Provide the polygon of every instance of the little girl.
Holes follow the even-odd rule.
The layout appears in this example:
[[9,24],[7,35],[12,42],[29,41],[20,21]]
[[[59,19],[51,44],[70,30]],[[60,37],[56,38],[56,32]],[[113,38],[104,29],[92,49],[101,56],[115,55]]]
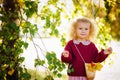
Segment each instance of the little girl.
[[[108,49],[104,49],[99,52],[98,51],[98,50],[94,43],[90,41],[93,36],[94,36],[95,28],[91,22],[91,21],[85,18],[80,18],[76,20],[71,27],[70,37],[73,39],[69,41],[68,42],[65,47],[63,52],[62,53],[61,58],[62,62],[69,63],[68,68],[72,70],[70,71],[68,71],[68,80],[87,80],[86,76],[84,63],[79,54],[77,50],[76,49],[76,48],[77,47],[85,61],[85,62],[89,63],[93,62],[97,63],[95,62],[101,62],[105,60],[110,53],[112,53],[112,49],[110,46]],[[76,47],[74,46],[76,45]]]

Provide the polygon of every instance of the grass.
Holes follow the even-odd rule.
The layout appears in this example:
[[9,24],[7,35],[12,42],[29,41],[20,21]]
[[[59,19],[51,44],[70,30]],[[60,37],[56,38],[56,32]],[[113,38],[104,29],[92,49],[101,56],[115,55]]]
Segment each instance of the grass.
[[31,74],[31,80],[43,80],[45,75],[42,74],[43,72],[42,73],[35,70],[29,69],[28,72],[29,73]]
[[[28,69],[28,73],[32,74],[31,75],[31,80],[44,80],[44,79],[47,74],[45,72],[35,71],[37,70]],[[56,78],[55,76],[54,80],[67,80],[67,75],[65,75],[63,74],[61,78]]]

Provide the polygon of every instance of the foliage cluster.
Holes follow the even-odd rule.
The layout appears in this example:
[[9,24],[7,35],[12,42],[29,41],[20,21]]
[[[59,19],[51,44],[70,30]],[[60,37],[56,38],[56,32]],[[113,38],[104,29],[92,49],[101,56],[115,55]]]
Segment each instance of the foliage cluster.
[[[0,34],[0,65],[1,63],[0,70],[0,79],[3,80],[17,80],[30,79],[31,77],[27,71],[25,67],[21,66],[21,64],[24,60],[25,58],[20,56],[24,49],[26,49],[28,47],[28,43],[25,41],[23,41],[21,36],[20,35],[21,32],[25,34],[29,33],[32,37],[34,35],[37,30],[37,26],[36,26],[28,21],[28,17],[29,19],[35,12],[36,14],[37,6],[37,2],[33,1],[27,1],[19,2],[22,0],[3,0],[1,1],[0,12],[0,18],[1,24],[0,29],[1,27]],[[27,19],[23,17],[23,13],[26,14]],[[34,4],[34,6],[30,5],[33,4]],[[23,2],[24,4],[24,5],[22,4]]]
[[[70,21],[77,17],[82,16],[88,17],[94,19],[99,29],[99,32],[97,38],[96,43],[100,44],[100,46],[105,46],[106,44],[112,37],[117,40],[120,40],[120,35],[119,31],[120,27],[119,28],[120,20],[120,4],[119,0],[107,0],[101,1],[103,0],[99,0],[98,4],[95,0],[64,0],[66,1],[58,0],[45,0],[47,1],[39,0],[0,0],[0,51],[0,65],[1,63],[0,70],[0,79],[3,80],[28,80],[32,77],[31,76],[28,72],[25,66],[21,65],[25,58],[20,56],[23,52],[29,45],[27,42],[28,37],[33,43],[37,54],[42,54],[37,52],[37,45],[35,44],[33,39],[36,35],[37,31],[41,30],[43,32],[39,34],[40,38],[45,37],[51,37],[53,36],[59,38],[62,43],[63,47],[65,45],[66,41],[66,37],[64,32],[60,32],[60,27],[62,23],[63,18],[64,19],[69,22]],[[61,62],[56,56],[55,52],[48,52],[47,49],[44,53],[46,59],[42,60],[38,57],[35,61],[35,67],[40,66],[47,68],[48,73],[46,76],[45,80],[49,80],[55,76],[61,77],[62,76],[60,72],[65,68],[65,64],[61,63]],[[67,8],[71,6],[73,6],[73,8],[69,9]],[[70,5],[66,3],[71,2]],[[32,21],[36,22],[34,23],[30,22]],[[21,39],[25,37],[25,40]],[[44,65],[48,64],[47,65],[47,66]],[[100,6],[103,5],[105,6]]]

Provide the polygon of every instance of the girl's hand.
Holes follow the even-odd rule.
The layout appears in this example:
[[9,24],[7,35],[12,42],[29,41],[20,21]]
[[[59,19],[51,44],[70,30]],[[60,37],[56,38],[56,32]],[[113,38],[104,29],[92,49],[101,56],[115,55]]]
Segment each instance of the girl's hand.
[[67,58],[68,56],[69,58],[69,52],[67,51],[63,51],[62,55]]
[[112,48],[110,47],[104,50],[105,55],[106,54],[111,54],[112,52]]

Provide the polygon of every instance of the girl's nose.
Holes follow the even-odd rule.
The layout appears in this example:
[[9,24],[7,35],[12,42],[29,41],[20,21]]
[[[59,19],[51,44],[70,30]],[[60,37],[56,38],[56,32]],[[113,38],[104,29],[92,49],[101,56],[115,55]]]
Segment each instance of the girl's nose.
[[82,31],[83,32],[85,32],[84,28]]

